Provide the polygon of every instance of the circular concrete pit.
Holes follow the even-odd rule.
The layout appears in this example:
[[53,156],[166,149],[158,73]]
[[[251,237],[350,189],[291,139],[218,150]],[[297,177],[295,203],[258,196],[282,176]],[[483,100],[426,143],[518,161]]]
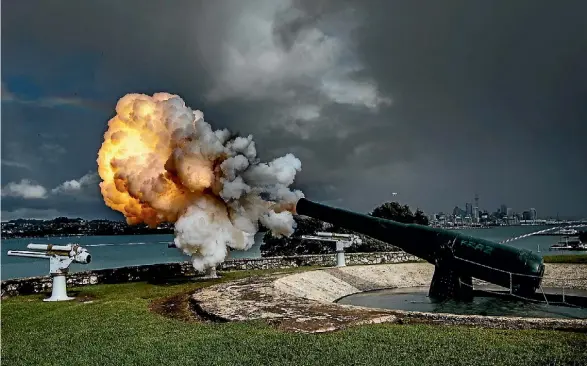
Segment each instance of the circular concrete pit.
[[[320,269],[293,274],[276,274],[251,278],[215,285],[198,290],[190,297],[191,307],[199,316],[218,321],[234,321],[263,320],[284,330],[313,333],[331,331],[362,324],[418,322],[478,326],[509,329],[550,329],[587,330],[587,319],[574,319],[463,315],[384,309],[338,304],[337,300],[350,295],[368,291],[429,286],[434,269],[433,265],[425,263],[404,263]],[[543,282],[544,287],[563,287],[587,290],[587,264],[547,264]]]

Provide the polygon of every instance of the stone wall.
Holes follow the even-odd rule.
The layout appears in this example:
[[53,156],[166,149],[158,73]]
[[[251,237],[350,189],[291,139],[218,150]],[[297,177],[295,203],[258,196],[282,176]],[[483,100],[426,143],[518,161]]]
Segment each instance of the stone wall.
[[[162,281],[171,278],[202,276],[204,275],[195,271],[190,262],[146,265],[72,273],[67,276],[68,287],[75,287],[98,284],[108,284],[143,281],[153,282]],[[335,254],[327,254],[323,255],[306,255],[286,257],[271,257],[251,259],[239,259],[227,260],[218,267],[218,271],[281,269],[308,266],[334,266],[336,262]],[[52,286],[51,277],[47,276],[5,280],[1,285],[2,297],[49,292]],[[404,252],[349,253],[345,254],[346,265],[360,265],[394,263],[399,263],[418,260],[420,259]]]

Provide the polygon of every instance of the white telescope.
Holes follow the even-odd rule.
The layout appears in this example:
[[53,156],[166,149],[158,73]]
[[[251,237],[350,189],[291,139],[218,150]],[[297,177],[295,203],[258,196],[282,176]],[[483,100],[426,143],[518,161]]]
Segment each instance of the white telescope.
[[362,240],[359,236],[351,234],[344,234],[325,232],[317,232],[315,236],[311,235],[303,235],[301,239],[310,240],[322,241],[331,242],[335,242],[336,246],[336,251],[337,267],[342,267],[346,266],[344,252],[344,248],[348,248],[354,244],[361,244]]
[[26,247],[29,249],[35,249],[40,251],[29,251],[11,250],[6,253],[11,256],[34,258],[42,258],[49,259],[50,263],[50,274],[52,278],[52,296],[43,301],[63,301],[72,300],[73,298],[67,296],[66,285],[66,274],[68,273],[70,264],[75,263],[87,264],[91,262],[91,255],[86,249],[76,244],[61,245],[43,244],[31,244]]
[[316,234],[317,236],[326,237],[330,237],[345,238],[349,239],[353,237],[355,235],[349,234],[336,233],[326,232],[317,232]]

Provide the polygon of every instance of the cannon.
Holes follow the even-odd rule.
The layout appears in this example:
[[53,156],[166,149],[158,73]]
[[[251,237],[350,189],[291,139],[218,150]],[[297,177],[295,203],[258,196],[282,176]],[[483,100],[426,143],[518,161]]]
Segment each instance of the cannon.
[[8,250],[7,255],[12,256],[35,258],[42,258],[49,259],[50,263],[50,274],[52,278],[52,292],[51,296],[43,301],[66,301],[74,298],[67,296],[66,285],[66,274],[68,273],[70,264],[73,263],[87,264],[91,262],[91,255],[86,249],[76,244],[61,245],[43,244],[34,244],[32,243],[27,246],[28,249],[35,249],[39,251]]
[[406,252],[433,264],[435,268],[429,291],[429,297],[442,300],[448,298],[470,300],[473,293],[472,278],[474,278],[507,288],[513,294],[520,296],[531,296],[540,286],[544,270],[543,258],[528,250],[524,250],[447,230],[415,224],[406,224],[332,207],[302,198],[296,203],[295,213],[324,221],[396,246]]

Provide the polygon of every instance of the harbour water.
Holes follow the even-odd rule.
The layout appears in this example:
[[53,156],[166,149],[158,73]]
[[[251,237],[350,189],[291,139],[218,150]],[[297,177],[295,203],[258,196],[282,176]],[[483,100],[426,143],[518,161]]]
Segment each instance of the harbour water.
[[[371,292],[358,293],[343,298],[337,303],[349,305],[399,310],[466,315],[511,316],[520,317],[582,319],[587,318],[587,308],[576,306],[560,306],[538,301],[534,302],[503,296],[491,296],[495,293],[481,290],[475,296],[471,302],[466,302],[451,300],[435,301],[428,296],[428,287],[390,289]],[[583,297],[587,295],[587,291],[575,290],[573,295]],[[560,294],[560,292],[544,289],[546,293]]]
[[[3,239],[0,246],[1,256],[1,278],[5,279],[47,275],[49,270],[49,262],[44,259],[22,258],[5,255],[8,250],[27,250],[26,246],[30,243],[51,244],[58,244],[77,243],[87,248],[92,255],[92,262],[87,265],[73,264],[70,268],[71,272],[138,265],[161,263],[180,262],[190,259],[177,249],[166,246],[173,241],[173,235],[102,236],[66,237],[11,239]],[[457,230],[465,234],[498,242],[512,237],[529,233],[547,228],[540,226],[513,226],[481,229],[469,229]],[[553,251],[547,250],[560,239],[556,236],[532,236],[509,243],[509,245],[538,252],[542,255],[555,254],[576,254],[587,253],[587,251],[577,252]],[[263,234],[257,234],[255,238],[255,245],[247,251],[230,251],[227,258],[259,258],[261,254],[260,250]]]

